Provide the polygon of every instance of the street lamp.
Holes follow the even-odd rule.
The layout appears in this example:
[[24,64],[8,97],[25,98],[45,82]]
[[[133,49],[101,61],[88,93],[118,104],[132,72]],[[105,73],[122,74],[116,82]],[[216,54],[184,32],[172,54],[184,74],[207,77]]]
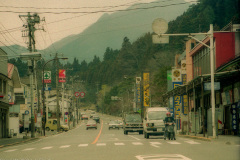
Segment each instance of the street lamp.
[[45,96],[44,81],[44,69],[46,65],[47,64],[52,61],[60,59],[66,60],[69,59],[65,57],[63,58],[55,58],[48,61],[43,65],[42,78],[42,89],[43,87],[42,92],[42,97],[43,111],[43,124],[42,128],[43,126],[43,132],[45,137],[45,131],[46,117],[45,102]]

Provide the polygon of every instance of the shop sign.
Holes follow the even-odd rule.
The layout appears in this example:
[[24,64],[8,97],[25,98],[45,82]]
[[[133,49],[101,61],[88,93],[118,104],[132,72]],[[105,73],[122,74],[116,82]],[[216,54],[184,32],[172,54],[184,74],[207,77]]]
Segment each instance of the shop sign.
[[[181,95],[175,95],[174,98],[174,104],[173,102],[174,106],[174,110],[176,117],[179,117],[180,116],[181,104],[181,98],[182,100]],[[173,88],[176,88],[180,85],[182,85],[182,82],[173,82]]]
[[[211,90],[211,82],[205,82],[204,85],[204,90],[206,91],[207,90]],[[220,90],[220,82],[214,82],[214,90]]]
[[147,72],[143,73],[143,102],[144,100],[143,105],[145,107],[149,107],[150,105],[150,95],[149,91],[150,93],[149,88],[150,87],[149,80],[149,74],[150,73]]

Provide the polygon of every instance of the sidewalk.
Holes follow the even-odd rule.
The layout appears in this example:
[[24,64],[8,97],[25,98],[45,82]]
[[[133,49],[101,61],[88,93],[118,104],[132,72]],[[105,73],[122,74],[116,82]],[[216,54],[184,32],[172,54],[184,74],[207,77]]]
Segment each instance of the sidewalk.
[[[6,147],[9,146],[16,145],[21,143],[25,143],[30,141],[37,140],[44,137],[44,136],[39,133],[35,132],[35,138],[31,138],[31,133],[30,131],[27,135],[27,137],[25,133],[19,133],[17,136],[13,136],[12,138],[1,138],[0,141],[0,148]],[[54,135],[58,133],[55,131],[46,131],[45,133],[45,137],[48,136]]]
[[236,136],[230,135],[218,135],[215,139],[211,136],[208,136],[208,138],[206,133],[204,138],[203,134],[196,134],[196,137],[194,133],[189,133],[189,135],[184,135],[178,134],[178,136],[182,137],[195,139],[207,141],[212,142],[217,142],[230,145],[240,145],[240,137],[235,135]]

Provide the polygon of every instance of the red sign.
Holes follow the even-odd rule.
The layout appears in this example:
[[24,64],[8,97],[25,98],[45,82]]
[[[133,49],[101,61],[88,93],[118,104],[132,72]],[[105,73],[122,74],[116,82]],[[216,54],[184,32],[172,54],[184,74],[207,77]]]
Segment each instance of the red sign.
[[51,83],[51,78],[50,80],[48,79],[44,79],[44,83]]
[[80,92],[80,96],[83,97],[85,96],[85,93],[84,92]]
[[64,83],[66,82],[66,79],[59,79],[59,82]]
[[80,93],[78,92],[76,92],[74,93],[75,97],[79,97],[80,95]]
[[59,69],[59,78],[66,78],[66,70]]

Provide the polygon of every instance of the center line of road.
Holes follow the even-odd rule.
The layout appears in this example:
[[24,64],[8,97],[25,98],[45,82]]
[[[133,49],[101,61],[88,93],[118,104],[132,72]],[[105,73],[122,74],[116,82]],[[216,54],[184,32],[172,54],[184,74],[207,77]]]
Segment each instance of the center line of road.
[[141,140],[133,136],[128,135],[128,136],[133,138],[137,140]]
[[14,150],[9,150],[3,152],[12,152],[18,150],[16,149],[12,149]]
[[101,120],[101,128],[97,137],[96,138],[91,144],[95,144],[98,140],[101,134],[103,126],[103,120]]

